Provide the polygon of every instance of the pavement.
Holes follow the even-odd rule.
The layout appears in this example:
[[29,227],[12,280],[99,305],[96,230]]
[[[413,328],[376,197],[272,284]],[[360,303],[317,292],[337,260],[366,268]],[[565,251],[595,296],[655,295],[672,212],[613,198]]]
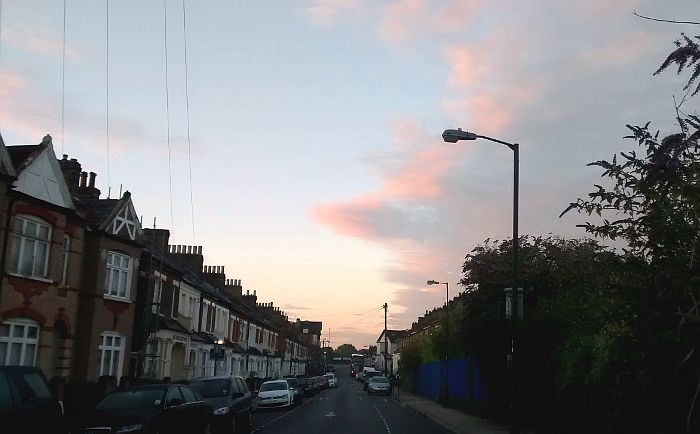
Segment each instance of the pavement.
[[305,399],[302,404],[289,409],[269,409],[257,411],[253,415],[253,427],[251,434],[431,434],[467,433],[471,434],[492,433],[506,433],[506,430],[485,420],[454,409],[444,408],[434,401],[400,391],[399,396],[383,396],[367,395],[364,391],[361,383],[350,377],[349,370],[337,368],[338,387],[320,392],[313,397]]
[[433,400],[425,398],[402,391],[395,392],[393,398],[401,405],[408,407],[428,418],[454,433],[461,434],[506,434],[510,431],[506,428],[482,418],[468,414],[460,410],[445,407]]

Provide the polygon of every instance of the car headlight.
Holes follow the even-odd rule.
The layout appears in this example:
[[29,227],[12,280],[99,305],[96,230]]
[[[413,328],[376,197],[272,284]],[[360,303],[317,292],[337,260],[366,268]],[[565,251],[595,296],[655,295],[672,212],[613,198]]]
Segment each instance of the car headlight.
[[228,413],[230,409],[229,407],[223,407],[215,410],[213,411],[214,415],[224,415]]
[[143,429],[143,425],[141,424],[134,424],[130,425],[127,425],[123,426],[118,430],[116,432],[117,434],[124,433],[128,433],[138,431]]

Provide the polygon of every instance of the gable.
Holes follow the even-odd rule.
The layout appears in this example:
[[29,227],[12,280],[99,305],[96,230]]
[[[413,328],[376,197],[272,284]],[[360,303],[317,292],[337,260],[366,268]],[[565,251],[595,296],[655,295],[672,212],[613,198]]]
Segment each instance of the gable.
[[143,238],[143,231],[137,216],[133,204],[129,198],[116,212],[111,221],[108,221],[104,230],[109,233],[135,241]]
[[33,197],[64,208],[74,209],[74,205],[52,148],[50,144],[20,172],[15,183],[16,189],[21,192]]

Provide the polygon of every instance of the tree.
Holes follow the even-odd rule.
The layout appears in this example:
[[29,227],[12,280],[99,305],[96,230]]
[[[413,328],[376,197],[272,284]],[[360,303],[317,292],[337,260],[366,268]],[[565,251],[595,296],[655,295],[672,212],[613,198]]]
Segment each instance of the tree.
[[[673,64],[677,64],[677,75],[687,68],[693,68],[690,77],[684,89],[689,91],[693,83],[700,75],[700,45],[692,39],[684,34],[681,34],[681,38],[674,42],[677,48],[670,54],[654,74],[656,75],[661,73]],[[692,95],[696,95],[700,90],[700,82],[692,93]],[[694,39],[700,40],[700,36],[695,36]]]
[[340,357],[348,358],[352,355],[350,354],[356,353],[358,352],[356,348],[351,344],[345,344],[338,346],[335,350],[336,355]]
[[[603,416],[595,417],[595,411],[581,412],[594,393],[605,399],[605,393],[594,390],[587,382],[597,355],[593,343],[610,314],[608,300],[615,298],[620,290],[618,282],[626,271],[622,259],[593,240],[570,240],[553,237],[524,237],[520,241],[520,281],[524,291],[524,320],[520,322],[519,335],[518,363],[521,419],[525,424],[554,432],[591,432],[594,425],[607,423]],[[504,314],[504,289],[511,284],[512,241],[487,241],[467,254],[461,282],[469,291],[465,294],[456,340],[466,355],[474,357],[481,368],[489,397],[486,412],[497,417],[504,417],[510,394],[508,374],[505,357],[509,338],[508,324]]]

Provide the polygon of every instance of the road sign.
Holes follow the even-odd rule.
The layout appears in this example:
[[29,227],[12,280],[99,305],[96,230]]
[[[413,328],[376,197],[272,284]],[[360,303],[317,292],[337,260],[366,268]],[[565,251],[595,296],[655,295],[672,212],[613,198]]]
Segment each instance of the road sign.
[[[512,295],[513,291],[512,288],[505,288],[504,291],[506,295],[505,306],[505,315],[507,319],[511,319],[512,317],[513,304]],[[518,288],[518,298],[517,296],[518,304],[517,308],[518,314],[518,319],[521,320],[523,319],[523,288]]]

